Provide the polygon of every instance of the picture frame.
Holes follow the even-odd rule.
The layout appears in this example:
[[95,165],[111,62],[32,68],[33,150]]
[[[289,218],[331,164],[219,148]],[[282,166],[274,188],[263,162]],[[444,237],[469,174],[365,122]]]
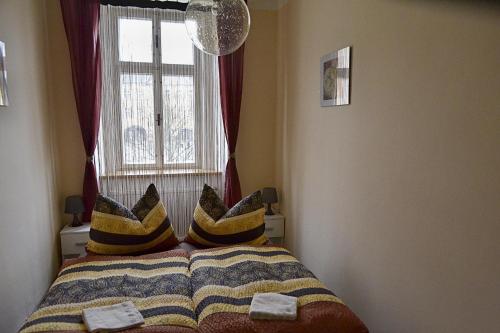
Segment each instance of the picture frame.
[[321,84],[320,95],[320,103],[322,107],[338,106],[350,104],[350,97],[351,47],[349,46],[321,57],[320,72],[320,80]]
[[8,93],[7,84],[7,77],[6,60],[5,62],[6,56],[5,43],[1,41],[0,42],[0,107],[5,107],[9,105]]

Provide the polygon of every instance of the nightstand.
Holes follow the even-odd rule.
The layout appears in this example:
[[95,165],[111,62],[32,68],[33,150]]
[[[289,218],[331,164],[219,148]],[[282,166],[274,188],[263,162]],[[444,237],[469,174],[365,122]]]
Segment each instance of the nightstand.
[[80,257],[86,255],[86,251],[85,248],[88,241],[89,240],[90,224],[85,224],[81,226],[75,227],[65,226],[60,233],[62,258],[67,259]]
[[265,233],[272,243],[279,245],[284,245],[285,229],[285,216],[278,214],[273,215],[264,215],[265,227]]

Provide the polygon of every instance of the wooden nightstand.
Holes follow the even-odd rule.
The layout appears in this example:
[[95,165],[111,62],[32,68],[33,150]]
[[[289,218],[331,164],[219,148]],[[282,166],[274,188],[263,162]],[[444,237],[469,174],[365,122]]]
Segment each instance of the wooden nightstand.
[[67,259],[80,257],[86,255],[85,247],[89,239],[90,224],[85,224],[81,226],[75,227],[65,226],[60,233],[62,258]]
[[273,215],[264,215],[265,225],[265,232],[266,236],[270,239],[272,243],[279,245],[284,245],[285,229],[285,216],[278,214]]

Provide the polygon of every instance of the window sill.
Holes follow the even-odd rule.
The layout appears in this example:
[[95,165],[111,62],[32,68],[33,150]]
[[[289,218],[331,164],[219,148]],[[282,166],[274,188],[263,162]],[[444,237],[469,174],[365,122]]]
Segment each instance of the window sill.
[[152,169],[150,170],[128,170],[116,171],[116,173],[99,176],[99,178],[104,179],[122,178],[131,177],[140,177],[163,176],[198,176],[217,175],[221,175],[224,173],[222,171],[201,169],[174,169],[166,170]]

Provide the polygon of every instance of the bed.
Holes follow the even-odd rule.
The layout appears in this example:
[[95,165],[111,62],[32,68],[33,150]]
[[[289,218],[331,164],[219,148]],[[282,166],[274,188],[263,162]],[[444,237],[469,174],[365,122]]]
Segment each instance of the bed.
[[[27,320],[20,333],[43,332],[75,333],[86,331],[80,314],[84,308],[115,304],[130,299],[145,318],[145,324],[140,328],[125,331],[141,333],[254,333],[258,332],[297,333],[307,332],[322,333],[354,333],[369,332],[364,324],[338,297],[329,290],[286,249],[275,246],[234,246],[199,250],[183,243],[178,249],[139,257],[91,256],[66,261],[37,310]],[[298,298],[298,319],[294,321],[255,321],[249,319],[248,312],[252,296],[255,292],[277,292]]]

